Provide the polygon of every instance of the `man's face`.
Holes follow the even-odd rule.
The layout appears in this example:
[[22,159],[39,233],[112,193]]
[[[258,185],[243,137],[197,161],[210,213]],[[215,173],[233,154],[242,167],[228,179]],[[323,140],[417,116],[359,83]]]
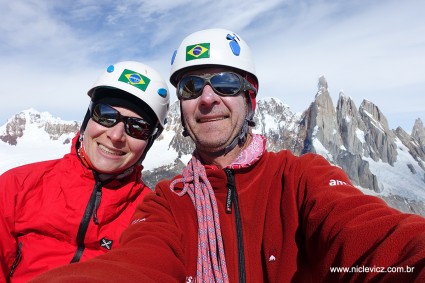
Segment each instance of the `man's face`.
[[[216,152],[222,150],[234,140],[239,134],[243,125],[247,112],[247,105],[246,98],[242,91],[236,96],[219,96],[210,85],[206,84],[202,91],[202,94],[197,98],[185,100],[181,100],[182,113],[186,129],[196,145],[198,150],[206,152]],[[206,68],[186,73],[183,77],[190,75],[209,75],[222,72],[229,71],[227,68]]]

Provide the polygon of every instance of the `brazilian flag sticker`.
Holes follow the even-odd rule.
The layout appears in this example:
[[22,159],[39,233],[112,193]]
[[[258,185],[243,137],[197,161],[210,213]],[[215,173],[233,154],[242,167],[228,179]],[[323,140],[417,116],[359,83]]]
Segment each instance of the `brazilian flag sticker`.
[[119,81],[130,84],[133,86],[138,88],[143,91],[147,91],[146,90],[150,82],[150,79],[136,72],[126,69],[125,68],[118,80]]
[[186,47],[186,61],[189,61],[197,59],[205,58],[209,58],[210,56],[210,43],[202,43],[198,44],[192,45]]

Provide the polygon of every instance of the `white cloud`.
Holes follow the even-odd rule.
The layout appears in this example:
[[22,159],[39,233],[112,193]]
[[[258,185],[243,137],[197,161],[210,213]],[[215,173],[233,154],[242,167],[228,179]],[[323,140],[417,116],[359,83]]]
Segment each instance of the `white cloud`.
[[399,126],[400,113],[415,113],[425,121],[425,76],[425,57],[423,53],[425,46],[425,19],[421,13],[425,7],[425,2],[417,0],[400,1],[388,0],[372,2],[363,0],[327,1],[268,0],[260,2],[252,0],[240,1],[190,1],[184,0],[146,1],[96,1],[92,0],[68,1],[28,1],[1,1],[2,21],[0,28],[0,77],[0,95],[7,98],[7,103],[0,104],[0,122],[25,108],[34,107],[40,111],[49,111],[54,115],[69,119],[79,119],[87,103],[85,93],[107,65],[122,60],[140,60],[158,69],[164,76],[168,77],[171,54],[185,36],[196,30],[212,27],[224,27],[238,32],[250,45],[255,57],[260,84],[260,96],[276,96],[290,106],[293,111],[303,111],[314,98],[318,77],[322,74],[326,75],[334,104],[341,88],[359,105],[364,97],[378,105],[387,116],[391,127]]

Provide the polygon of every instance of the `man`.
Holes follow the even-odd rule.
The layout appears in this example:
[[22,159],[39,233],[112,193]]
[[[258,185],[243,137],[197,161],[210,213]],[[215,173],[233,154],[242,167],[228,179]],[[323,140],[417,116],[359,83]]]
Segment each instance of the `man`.
[[73,140],[71,152],[60,159],[44,161],[13,168],[0,176],[0,282],[25,282],[43,272],[59,266],[82,261],[105,253],[118,246],[121,233],[129,224],[137,205],[150,190],[141,180],[142,162],[151,145],[163,130],[169,103],[169,96],[166,83],[156,70],[142,63],[133,61],[123,61],[108,67],[88,92],[91,101],[80,131]]
[[264,137],[251,133],[258,83],[249,48],[239,35],[224,29],[210,29],[196,32],[185,38],[173,56],[170,81],[176,88],[180,102],[184,132],[196,143],[196,149],[182,175],[158,184],[155,193],[148,195],[138,208],[131,226],[123,233],[120,248],[96,259],[48,273],[35,282],[210,282],[421,282],[425,279],[425,219],[416,215],[404,214],[389,207],[381,199],[364,195],[352,185],[346,174],[339,168],[331,165],[319,155],[309,154],[297,157],[287,150],[276,153],[266,152]]

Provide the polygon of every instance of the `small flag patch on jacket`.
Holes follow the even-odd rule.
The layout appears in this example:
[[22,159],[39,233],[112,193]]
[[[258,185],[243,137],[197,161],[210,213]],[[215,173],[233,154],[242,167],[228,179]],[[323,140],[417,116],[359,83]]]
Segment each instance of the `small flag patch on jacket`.
[[139,73],[126,69],[125,68],[118,80],[122,82],[127,83],[144,91],[146,90],[150,82],[150,79],[145,76],[144,76]]
[[186,61],[187,61],[204,58],[209,58],[210,56],[210,43],[201,43],[199,44],[191,45],[186,47]]

